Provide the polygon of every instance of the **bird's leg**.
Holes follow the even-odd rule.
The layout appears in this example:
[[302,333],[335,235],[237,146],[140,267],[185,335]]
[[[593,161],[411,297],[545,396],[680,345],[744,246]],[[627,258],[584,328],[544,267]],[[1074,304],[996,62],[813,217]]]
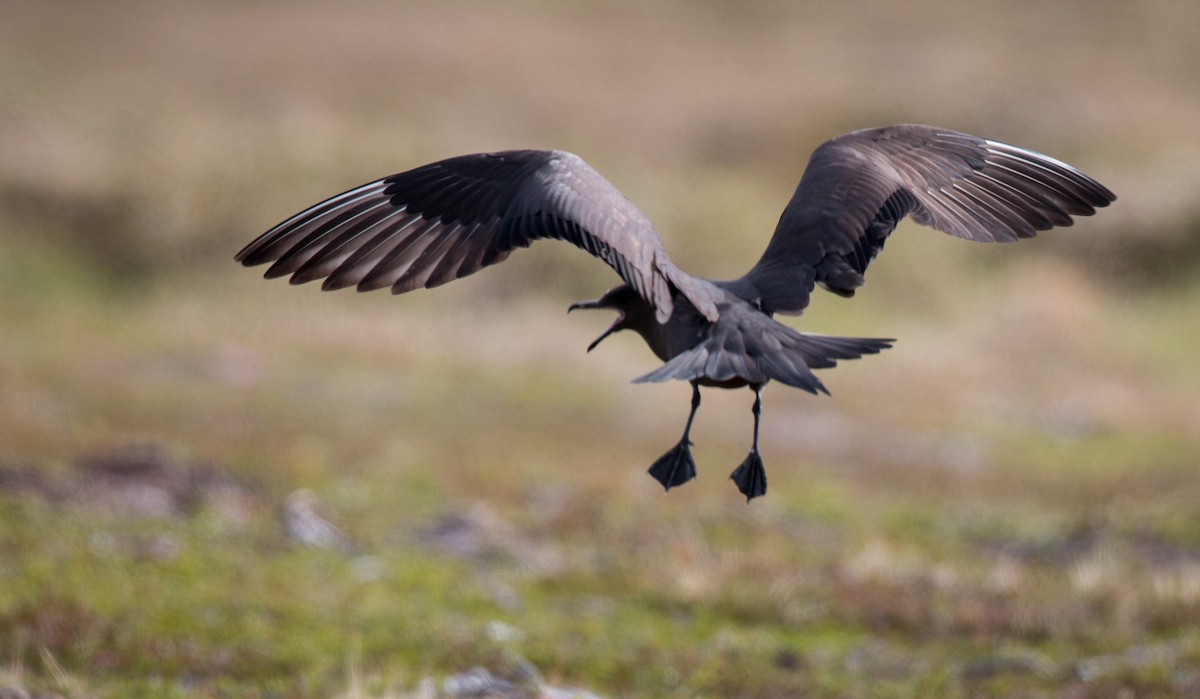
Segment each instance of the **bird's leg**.
[[730,477],[735,483],[741,493],[747,497],[747,503],[753,498],[764,495],[767,490],[767,481],[764,465],[758,449],[759,426],[761,413],[761,399],[762,385],[751,386],[755,390],[756,396],[752,409],[754,420],[753,445],[748,455],[741,465],[732,472]]
[[668,490],[673,487],[684,484],[696,476],[695,463],[690,451],[690,443],[689,435],[693,420],[701,401],[700,392],[697,382],[691,381],[693,392],[690,411],[682,437],[679,443],[663,455],[649,468],[648,473],[664,486],[664,490]]

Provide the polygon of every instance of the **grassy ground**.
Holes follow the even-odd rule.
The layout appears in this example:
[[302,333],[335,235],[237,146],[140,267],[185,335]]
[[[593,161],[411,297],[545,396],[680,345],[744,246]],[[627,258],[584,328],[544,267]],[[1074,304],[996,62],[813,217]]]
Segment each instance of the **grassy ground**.
[[[354,4],[350,6],[13,2],[0,29],[0,366],[0,667],[0,685],[81,697],[415,696],[472,666],[611,696],[1190,696],[1200,689],[1200,377],[1192,350],[1200,338],[1200,212],[1191,193],[1200,184],[1195,11],[1188,3],[868,3],[853,12],[829,4]],[[771,493],[748,506],[726,479],[749,445],[750,393],[708,391],[694,431],[700,478],[665,496],[643,470],[676,439],[687,411],[687,386],[630,386],[655,361],[632,336],[582,351],[608,319],[564,312],[571,301],[596,295],[615,279],[601,266],[565,246],[539,245],[484,275],[402,299],[269,284],[229,260],[240,246],[280,218],[344,187],[444,155],[488,148],[552,145],[582,153],[650,214],[682,267],[715,277],[736,275],[753,262],[814,145],[839,131],[892,121],[933,122],[1028,145],[1076,163],[1118,192],[1117,205],[1073,229],[1011,247],[972,246],[905,224],[854,301],[822,296],[796,325],[817,332],[899,337],[896,348],[824,375],[832,399],[769,387],[762,435]],[[344,551],[307,548],[288,537],[282,520],[292,493],[307,488],[350,543]]]

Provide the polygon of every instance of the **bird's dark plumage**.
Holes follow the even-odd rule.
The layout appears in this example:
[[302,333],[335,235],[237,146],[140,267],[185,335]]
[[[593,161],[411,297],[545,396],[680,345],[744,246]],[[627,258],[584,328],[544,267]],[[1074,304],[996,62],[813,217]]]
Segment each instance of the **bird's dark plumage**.
[[603,260],[656,309],[658,320],[665,321],[673,309],[672,285],[715,321],[715,309],[698,284],[671,263],[655,230],[643,214],[604,178],[577,156],[566,152],[523,150],[451,158],[365,184],[315,206],[283,222],[243,249],[235,259],[247,265],[274,262],[267,272],[269,278],[290,275],[294,285],[324,278],[324,290],[354,286],[363,291],[390,287],[394,293],[438,286],[503,260],[514,250],[545,238],[566,240]]
[[818,146],[762,257],[742,280],[747,293],[756,295],[766,312],[799,313],[807,306],[814,283],[819,283],[838,294],[850,296],[863,282],[864,272],[900,220],[909,215],[918,223],[964,239],[987,242],[1007,242],[1032,237],[1039,231],[1072,224],[1072,216],[1090,215],[1116,198],[1104,186],[1068,165],[1038,153],[961,133],[914,124],[851,132]]
[[693,386],[692,409],[681,441],[651,467],[651,474],[668,489],[695,476],[688,432],[700,401],[699,386],[750,387],[756,391],[754,443],[749,455],[731,476],[748,499],[766,493],[766,477],[757,446],[762,386],[773,380],[815,393],[828,391],[812,371],[889,348],[892,340],[833,337],[801,333],[771,318],[774,313],[801,314],[816,283],[842,296],[852,295],[893,229],[904,217],[962,239],[1011,242],[1090,214],[1116,199],[1109,190],[1071,166],[1033,151],[948,130],[918,125],[902,125],[851,132],[826,142],[816,149],[761,258],[745,276],[729,281],[708,281],[683,273],[670,260],[652,224],[628,199],[580,158],[562,151],[511,151],[451,158],[365,184],[307,209],[269,230],[235,256],[244,265],[270,264],[266,277],[290,276],[292,284],[324,279],[324,290],[355,286],[361,291],[390,287],[394,293],[443,284],[505,259],[515,249],[544,238],[566,240],[608,263],[625,282],[598,299],[571,307],[616,309],[619,317],[588,349],[615,330],[635,329],[665,364],[636,381],[688,380]]

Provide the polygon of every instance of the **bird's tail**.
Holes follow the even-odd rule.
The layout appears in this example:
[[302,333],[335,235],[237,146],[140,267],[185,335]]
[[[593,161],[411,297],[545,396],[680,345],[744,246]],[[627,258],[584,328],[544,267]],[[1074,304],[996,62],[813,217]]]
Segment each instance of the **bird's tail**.
[[754,385],[773,380],[814,393],[830,393],[811,370],[834,367],[838,360],[854,359],[892,347],[894,340],[877,338],[853,338],[801,333],[766,316],[758,316],[748,327],[724,328],[717,326],[709,337],[695,347],[674,357],[656,370],[635,379],[635,383],[673,380],[708,380],[716,384],[745,382]]

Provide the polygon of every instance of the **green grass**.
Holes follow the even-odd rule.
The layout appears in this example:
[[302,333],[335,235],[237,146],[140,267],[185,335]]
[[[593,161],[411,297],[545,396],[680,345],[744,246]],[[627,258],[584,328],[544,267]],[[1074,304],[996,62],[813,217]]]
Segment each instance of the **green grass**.
[[[57,686],[47,658],[81,679],[85,692],[109,696],[335,695],[344,689],[351,664],[385,686],[409,687],[480,663],[502,673],[516,653],[552,680],[621,694],[882,696],[1052,693],[1077,682],[1100,694],[1123,688],[1166,697],[1187,684],[1200,642],[1189,629],[1200,622],[1200,534],[1193,523],[1195,438],[1179,433],[1030,431],[1022,422],[990,424],[966,470],[954,456],[934,462],[881,458],[869,439],[872,410],[774,391],[767,420],[799,410],[841,415],[856,438],[839,459],[809,455],[803,441],[766,437],[772,493],[747,507],[723,478],[749,425],[743,400],[714,393],[702,412],[699,481],[664,497],[640,468],[676,434],[686,392],[621,385],[630,342],[593,357],[564,355],[536,364],[478,365],[473,346],[438,352],[380,334],[373,350],[346,346],[358,333],[309,335],[291,312],[262,329],[257,308],[224,303],[237,289],[179,314],[177,300],[104,297],[67,311],[52,297],[24,320],[29,344],[16,353],[18,391],[5,400],[9,449],[63,482],[75,480],[85,453],[149,438],[182,464],[205,459],[250,488],[246,510],[232,513],[217,498],[176,516],[137,515],[87,497],[87,482],[60,500],[8,493],[0,522],[0,633],[31,686]],[[313,486],[360,551],[352,556],[293,548],[282,534],[275,512],[288,490]],[[304,311],[348,330],[369,328],[386,316],[411,324],[443,322],[417,308],[414,321],[353,296]],[[479,545],[460,555],[429,539],[447,515],[474,521]],[[500,321],[472,317],[471,330],[495,351],[507,340]],[[24,395],[70,392],[68,403],[30,414]],[[85,350],[35,342],[53,332],[96,338]],[[497,620],[519,630],[516,640],[492,641],[487,628]],[[840,374],[852,395],[868,389],[852,367]],[[898,445],[911,437],[897,417],[883,417]],[[86,415],[66,444],[53,437]]]
[[[551,514],[504,495],[482,500],[521,537],[463,561],[422,543],[439,510],[461,510],[452,501],[430,508],[428,487],[410,490],[406,478],[382,480],[388,493],[334,477],[326,499],[343,504],[342,524],[371,547],[356,558],[288,547],[269,511],[235,524],[206,509],[182,518],[130,518],[9,497],[0,522],[5,565],[0,582],[0,629],[25,652],[25,672],[37,679],[45,669],[34,649],[68,668],[86,668],[88,689],[116,697],[172,691],[181,696],[225,696],[229,691],[328,697],[341,688],[352,653],[372,673],[403,683],[480,663],[503,669],[508,649],[526,658],[551,679],[642,694],[774,695],[790,692],[884,696],[1048,691],[1076,681],[1082,665],[1111,654],[1113,667],[1087,684],[1095,691],[1122,686],[1168,696],[1200,652],[1200,640],[1187,630],[1200,620],[1195,553],[1154,529],[1170,532],[1171,516],[1140,513],[1148,527],[1122,532],[1120,522],[1080,519],[1092,494],[1059,496],[1057,507],[1038,502],[934,503],[903,491],[883,494],[823,476],[801,491],[773,490],[771,504],[755,509],[686,490],[660,501],[594,503],[586,485],[559,483],[567,498]],[[496,620],[520,629],[517,641],[490,641],[487,626]],[[1131,647],[1160,648],[1152,662],[1120,655]],[[153,555],[154,540],[172,540],[171,555]]]

